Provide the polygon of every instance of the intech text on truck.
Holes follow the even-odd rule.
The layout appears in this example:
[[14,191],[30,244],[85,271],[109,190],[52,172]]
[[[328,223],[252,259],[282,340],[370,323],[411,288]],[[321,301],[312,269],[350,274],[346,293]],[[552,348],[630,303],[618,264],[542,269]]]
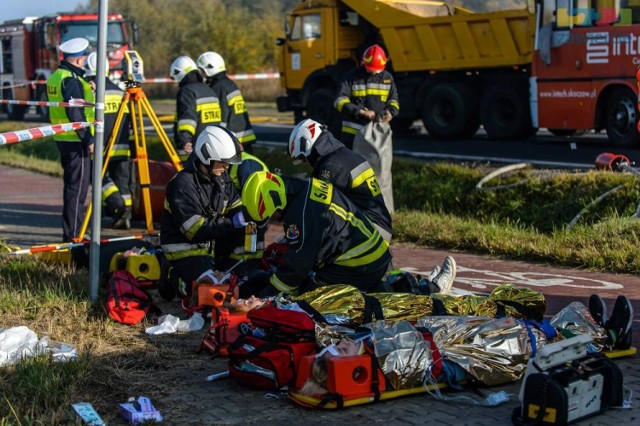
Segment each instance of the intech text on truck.
[[393,72],[400,96],[400,116],[392,122],[396,131],[406,130],[416,119],[421,119],[430,135],[438,138],[459,139],[473,136],[482,124],[490,139],[517,140],[529,137],[540,127],[560,136],[590,130],[605,131],[611,144],[630,146],[639,143],[636,73],[640,60],[640,0],[452,0],[445,2],[414,0],[302,0],[286,19],[286,37],[279,39],[281,82],[288,95],[278,99],[279,111],[293,111],[297,121],[306,116],[327,123],[336,118],[332,103],[341,75],[354,66],[366,46],[375,43],[382,44],[389,54],[389,70]]

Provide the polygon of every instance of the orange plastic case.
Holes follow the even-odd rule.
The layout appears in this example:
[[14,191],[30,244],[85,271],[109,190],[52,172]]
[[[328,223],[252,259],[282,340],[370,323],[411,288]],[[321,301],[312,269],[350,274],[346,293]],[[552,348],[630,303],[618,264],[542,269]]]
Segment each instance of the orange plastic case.
[[227,346],[236,341],[239,336],[243,334],[243,328],[251,328],[250,322],[247,317],[246,313],[230,313],[228,309],[220,306],[212,309],[212,317],[211,326],[205,335],[197,352],[201,352],[202,350],[206,350],[215,355],[227,356]]

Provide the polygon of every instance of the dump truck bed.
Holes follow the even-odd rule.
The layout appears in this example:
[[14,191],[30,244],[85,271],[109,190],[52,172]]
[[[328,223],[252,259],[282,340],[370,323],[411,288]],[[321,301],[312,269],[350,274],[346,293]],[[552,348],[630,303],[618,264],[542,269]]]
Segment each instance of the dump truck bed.
[[369,22],[379,29],[392,60],[394,70],[398,72],[459,70],[518,66],[531,63],[534,50],[535,22],[535,15],[526,9],[521,9],[492,12],[476,12],[442,3],[416,0],[341,0],[348,6]]

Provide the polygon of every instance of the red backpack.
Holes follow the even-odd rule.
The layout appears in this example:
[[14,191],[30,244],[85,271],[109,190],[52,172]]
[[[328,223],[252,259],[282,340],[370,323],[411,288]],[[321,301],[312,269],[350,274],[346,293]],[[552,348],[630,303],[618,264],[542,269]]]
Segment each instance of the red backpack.
[[112,319],[121,323],[132,325],[139,323],[150,311],[159,312],[159,310],[153,303],[149,295],[143,290],[134,276],[126,270],[116,270],[109,279],[107,290],[106,308],[109,315]]
[[315,339],[315,323],[307,313],[293,310],[280,309],[274,306],[266,306],[248,311],[247,317],[257,329],[252,334],[242,335],[233,343],[228,346],[230,376],[241,385],[262,390],[278,390],[293,383],[303,356],[315,354],[317,350]]

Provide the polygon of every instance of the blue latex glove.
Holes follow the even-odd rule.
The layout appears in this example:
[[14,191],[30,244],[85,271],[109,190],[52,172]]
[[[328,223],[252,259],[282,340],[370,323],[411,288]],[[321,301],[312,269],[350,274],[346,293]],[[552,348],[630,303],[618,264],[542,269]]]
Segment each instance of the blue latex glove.
[[247,226],[249,222],[246,222],[242,211],[237,211],[232,218],[232,222],[234,227],[240,229],[238,228],[243,228]]

